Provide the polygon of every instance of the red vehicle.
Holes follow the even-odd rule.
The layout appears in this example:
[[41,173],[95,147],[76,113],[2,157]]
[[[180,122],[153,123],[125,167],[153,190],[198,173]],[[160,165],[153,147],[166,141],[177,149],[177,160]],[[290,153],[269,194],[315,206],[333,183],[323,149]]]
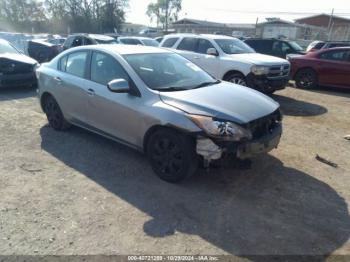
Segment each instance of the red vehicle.
[[291,64],[291,71],[290,75],[291,79],[295,80],[297,87],[302,88],[313,88],[318,85],[323,86],[328,86],[346,88],[350,88],[350,47],[344,47],[340,48],[336,48],[328,49],[316,52],[312,52],[302,56],[289,57],[289,60]]

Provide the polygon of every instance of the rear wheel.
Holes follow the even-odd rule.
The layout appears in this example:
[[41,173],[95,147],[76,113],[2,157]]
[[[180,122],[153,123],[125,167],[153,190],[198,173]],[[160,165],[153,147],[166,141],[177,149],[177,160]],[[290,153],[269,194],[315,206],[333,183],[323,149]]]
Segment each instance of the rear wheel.
[[196,172],[198,165],[198,157],[195,151],[195,144],[193,140],[188,137],[169,129],[161,129],[152,134],[148,141],[147,150],[148,158],[154,171],[161,179],[171,183],[177,183],[191,176]]
[[44,99],[43,107],[44,111],[45,112],[50,126],[56,130],[61,131],[68,129],[71,125],[65,120],[61,110],[58,104],[54,98],[50,95]]
[[295,78],[296,86],[299,88],[308,89],[315,88],[317,85],[317,75],[315,71],[311,69],[302,69],[296,74]]
[[232,73],[226,76],[224,80],[229,82],[243,86],[247,86],[247,83],[245,78],[243,74],[236,72],[234,73]]

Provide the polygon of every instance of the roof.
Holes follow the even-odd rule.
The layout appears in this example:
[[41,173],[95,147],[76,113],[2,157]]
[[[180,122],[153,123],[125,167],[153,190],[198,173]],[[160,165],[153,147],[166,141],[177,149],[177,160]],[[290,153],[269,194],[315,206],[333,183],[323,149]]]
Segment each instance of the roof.
[[173,25],[189,24],[193,24],[205,26],[210,27],[221,27],[240,28],[255,28],[255,24],[241,24],[223,23],[213,22],[204,20],[200,20],[194,19],[184,18],[173,23]]
[[129,37],[121,37],[118,39],[130,39],[145,40],[154,40],[154,39],[147,37],[139,37],[131,36]]
[[[75,47],[74,50],[82,49],[81,50],[87,49],[89,50],[91,49],[103,51],[108,52],[112,52],[116,54],[124,55],[135,54],[139,54],[160,53],[171,53],[171,52],[161,48],[148,46],[127,45],[123,45],[115,44],[106,45],[102,44],[104,45],[95,45],[87,46]],[[72,49],[67,49],[70,50]]]
[[337,19],[344,20],[346,22],[350,22],[350,18],[347,18],[339,16],[334,15],[332,16],[328,14],[322,13],[320,14],[314,15],[301,18],[297,19],[294,20],[297,22],[302,21],[306,19],[317,18],[315,17],[325,16],[330,18],[332,17]]
[[187,37],[198,38],[202,38],[217,39],[233,39],[234,37],[222,35],[210,34],[196,34],[184,33],[180,33],[178,34],[171,34],[164,36],[164,38],[177,37]]
[[85,36],[89,37],[93,39],[104,41],[116,40],[112,37],[107,35],[98,34],[94,34],[80,33],[75,33],[69,36]]

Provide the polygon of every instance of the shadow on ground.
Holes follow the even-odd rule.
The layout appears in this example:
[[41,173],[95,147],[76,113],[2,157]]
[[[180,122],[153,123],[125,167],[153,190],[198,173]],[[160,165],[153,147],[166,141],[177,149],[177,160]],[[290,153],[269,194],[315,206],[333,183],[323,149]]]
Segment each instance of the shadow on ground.
[[30,87],[20,87],[16,88],[1,88],[0,91],[0,101],[5,101],[14,100],[23,99],[36,96],[36,88]]
[[322,106],[308,102],[294,99],[293,98],[280,95],[275,94],[277,95],[272,95],[273,99],[280,103],[283,114],[291,116],[300,116],[304,117],[311,116],[316,116],[326,114],[328,111],[328,109]]
[[67,165],[152,217],[143,227],[146,234],[158,238],[174,234],[175,231],[196,235],[229,253],[256,261],[267,261],[262,257],[253,255],[297,255],[329,254],[339,248],[348,240],[350,232],[350,220],[346,202],[328,185],[299,170],[284,166],[282,162],[271,156],[264,156],[255,160],[251,170],[242,171],[222,170],[204,171],[180,185],[173,185],[161,181],[152,172],[144,156],[125,147],[77,128],[73,128],[70,132],[59,133],[46,126],[40,129],[43,149]]

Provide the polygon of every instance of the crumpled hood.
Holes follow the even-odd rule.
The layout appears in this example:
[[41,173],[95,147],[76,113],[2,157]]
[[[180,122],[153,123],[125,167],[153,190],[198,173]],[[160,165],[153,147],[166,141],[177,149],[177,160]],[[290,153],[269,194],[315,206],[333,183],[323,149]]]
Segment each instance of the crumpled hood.
[[272,113],[279,108],[279,104],[270,98],[255,90],[245,87],[226,82],[222,82],[222,83],[202,88],[185,91],[167,92],[160,92],[160,97],[163,102],[179,109],[189,114],[202,115],[213,117],[220,119],[234,122],[238,124],[245,124],[252,121]]
[[288,61],[284,59],[272,56],[256,53],[247,53],[245,54],[234,54],[230,55],[231,57],[239,60],[242,61],[256,65],[273,65],[288,64]]
[[4,58],[8,60],[12,60],[12,61],[24,63],[33,65],[33,66],[38,63],[37,61],[25,55],[21,54],[3,53],[1,55],[0,53],[0,58]]

